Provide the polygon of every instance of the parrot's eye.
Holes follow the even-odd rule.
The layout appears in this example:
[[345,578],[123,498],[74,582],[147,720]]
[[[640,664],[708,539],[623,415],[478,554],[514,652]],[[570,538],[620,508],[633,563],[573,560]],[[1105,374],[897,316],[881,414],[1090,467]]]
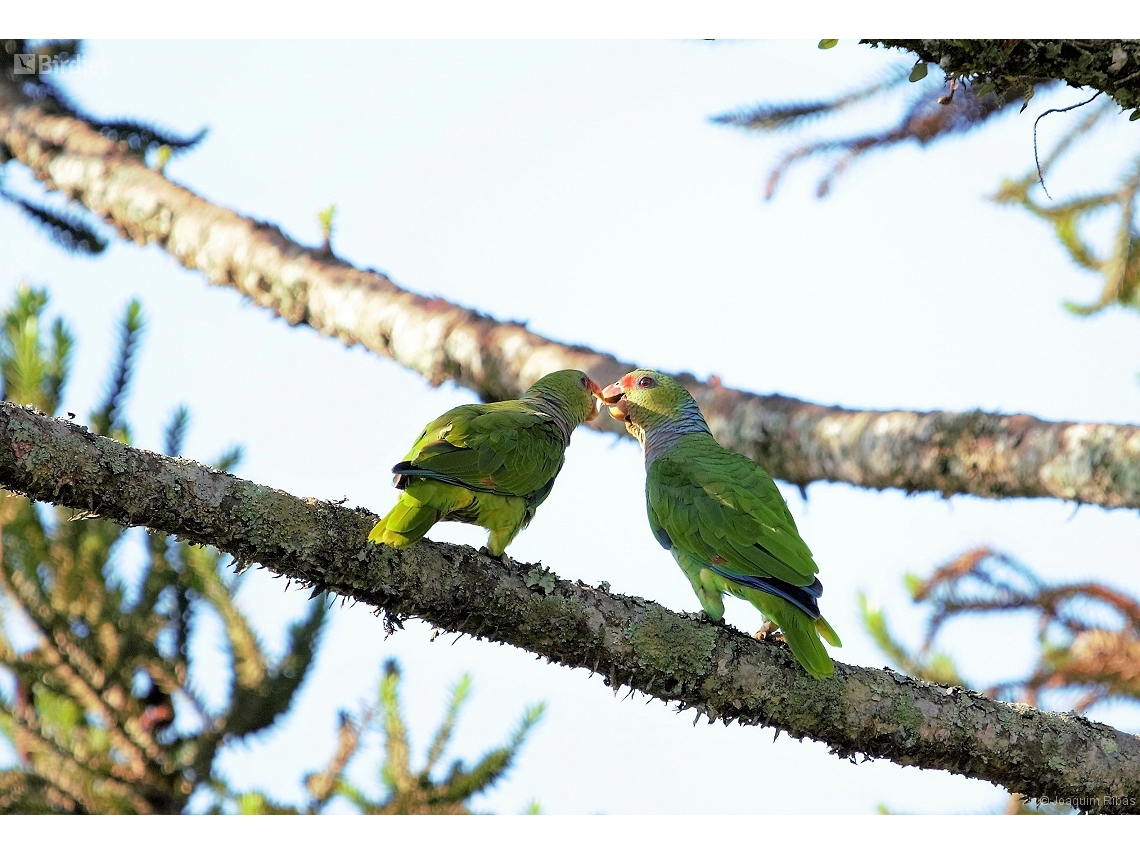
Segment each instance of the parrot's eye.
[[583,388],[587,388],[588,383],[588,379],[584,376],[580,379],[580,384]]
[[645,388],[646,389],[654,387],[656,384],[653,378],[648,376],[643,376],[637,381],[637,385],[641,388]]

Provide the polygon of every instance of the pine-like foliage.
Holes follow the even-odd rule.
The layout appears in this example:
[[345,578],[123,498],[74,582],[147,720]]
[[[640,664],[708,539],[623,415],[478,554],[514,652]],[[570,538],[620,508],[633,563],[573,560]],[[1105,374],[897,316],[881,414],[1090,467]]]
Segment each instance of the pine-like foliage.
[[[1020,76],[1015,78],[987,79],[943,73],[935,64],[936,76],[928,78],[930,64],[920,60],[912,66],[899,64],[871,82],[832,97],[785,104],[765,103],[712,116],[712,122],[755,132],[780,132],[800,127],[807,122],[846,113],[864,102],[882,99],[904,88],[908,92],[902,112],[891,127],[848,135],[822,135],[787,151],[768,175],[764,198],[771,199],[783,178],[794,165],[811,157],[830,156],[832,161],[815,189],[820,199],[830,193],[836,181],[854,161],[870,153],[908,142],[924,145],[972,130],[1018,105],[1023,111],[1037,92],[1056,85],[1056,79]],[[837,40],[820,40],[820,49],[832,48]]]
[[[913,600],[930,608],[927,630],[920,648],[914,651],[894,636],[882,611],[861,597],[864,626],[894,667],[921,679],[976,689],[998,700],[1084,713],[1097,704],[1107,702],[1140,702],[1140,602],[1120,591],[1095,582],[1048,584],[1013,558],[985,547],[967,551],[924,578],[908,575],[906,582]],[[935,646],[939,633],[951,620],[964,616],[1019,614],[1031,613],[1038,626],[1036,661],[1026,674],[988,686],[974,687],[965,680],[952,658]],[[1021,797],[1013,794],[1006,810],[1012,813],[1030,812]]]
[[[1057,80],[1022,77],[984,80],[943,74],[933,83],[927,82],[927,64],[920,61],[911,70],[901,65],[868,84],[831,98],[784,104],[762,104],[713,116],[713,122],[750,131],[770,133],[798,128],[807,122],[846,112],[865,102],[886,97],[909,81],[922,84],[891,128],[852,135],[823,136],[805,142],[786,152],[768,175],[765,195],[769,200],[792,166],[815,156],[831,156],[831,164],[817,185],[816,194],[822,198],[832,191],[836,180],[857,158],[908,141],[923,146],[976,128],[1017,106],[1023,112],[1036,92],[1055,85]],[[1005,180],[993,200],[1019,206],[1051,226],[1059,242],[1077,266],[1100,275],[1104,282],[1100,297],[1092,303],[1066,302],[1066,308],[1077,315],[1090,315],[1114,304],[1140,310],[1140,235],[1135,224],[1137,196],[1140,192],[1140,158],[1127,167],[1115,188],[1085,193],[1057,203],[1049,196],[1044,178],[1061,157],[1115,111],[1110,103],[1086,107],[1087,100],[1062,109],[1047,110],[1039,116],[1081,108],[1081,116],[1047,156],[1021,178]],[[1085,232],[1104,212],[1114,214],[1118,224],[1109,251],[1098,254]],[[1017,41],[1001,43],[973,43],[980,58],[993,49],[1012,50]],[[1047,202],[1033,197],[1045,195]],[[1140,117],[1139,109],[1130,118]]]
[[0,197],[14,204],[30,219],[43,228],[46,234],[60,247],[69,252],[88,255],[98,255],[106,249],[106,241],[83,219],[83,215],[65,210],[54,210],[46,205],[29,200],[0,187]]
[[[240,577],[222,573],[222,556],[212,549],[193,546],[155,532],[146,534],[146,558],[138,579],[128,584],[117,570],[115,552],[126,530],[84,512],[38,505],[6,492],[0,493],[0,528],[3,550],[0,565],[0,669],[11,681],[0,702],[0,728],[15,747],[20,765],[0,772],[0,813],[179,813],[199,785],[224,788],[213,762],[223,742],[265,731],[289,708],[311,664],[326,614],[323,597],[315,600],[309,613],[290,628],[288,650],[281,660],[272,663],[233,598]],[[4,316],[0,347],[4,399],[55,414],[67,376],[73,338],[61,320],[44,329],[45,293],[24,287]],[[223,623],[232,663],[230,701],[221,709],[209,708],[189,678],[188,640],[194,616],[211,609]],[[122,324],[120,346],[105,400],[91,416],[94,431],[129,442],[123,407],[143,323],[139,307],[132,303]],[[178,455],[188,419],[180,408],[167,430],[167,454]]]
[[400,706],[398,689],[400,675],[394,661],[388,660],[379,690],[379,707],[375,708],[382,717],[382,728],[385,738],[386,758],[381,771],[381,779],[387,793],[383,799],[373,800],[342,780],[338,790],[364,814],[468,814],[467,803],[472,797],[493,787],[509,770],[531,729],[541,717],[544,707],[540,704],[528,708],[506,743],[490,750],[468,768],[462,761],[456,760],[445,775],[435,779],[435,769],[449,744],[461,708],[469,693],[471,678],[466,674],[454,688],[443,720],[433,737],[424,765],[417,771],[412,770],[407,729]]
[[[38,505],[0,490],[0,672],[11,680],[0,699],[0,730],[15,747],[19,766],[0,771],[0,813],[179,813],[197,790],[213,794],[212,810],[248,813],[321,813],[338,796],[363,814],[467,814],[469,799],[492,788],[512,766],[530,730],[542,716],[542,704],[528,709],[510,738],[469,766],[457,760],[444,776],[435,776],[471,687],[468,675],[458,681],[421,770],[411,769],[408,728],[399,706],[399,668],[387,662],[377,703],[355,717],[342,712],[337,751],[324,770],[305,778],[310,801],[303,806],[280,805],[261,792],[235,792],[213,766],[218,749],[227,741],[265,732],[289,709],[311,665],[327,612],[325,597],[316,597],[308,614],[290,627],[288,650],[279,662],[272,662],[233,599],[242,577],[226,573],[217,550],[189,545],[155,532],[146,533],[146,566],[130,585],[116,569],[115,551],[126,530],[84,512]],[[73,350],[73,338],[61,319],[45,327],[46,292],[21,286],[0,331],[0,373],[4,399],[54,414],[59,408]],[[211,610],[222,622],[231,659],[230,699],[223,709],[210,709],[193,685],[188,651],[194,618],[204,610]],[[117,351],[104,398],[89,416],[93,432],[130,443],[124,407],[144,326],[140,305],[132,300],[122,320]],[[365,731],[374,725],[383,731],[387,756],[380,775],[386,796],[375,800],[345,778],[346,767],[357,754]],[[188,410],[179,406],[166,429],[164,453],[179,456],[188,427]],[[225,470],[237,464],[241,452],[234,448],[213,465]]]
[[[1058,241],[1076,265],[1103,278],[1102,294],[1094,303],[1065,302],[1066,308],[1075,314],[1088,316],[1114,304],[1140,310],[1140,232],[1136,225],[1136,205],[1140,187],[1140,158],[1136,158],[1126,169],[1115,188],[1084,193],[1062,201],[1040,201],[1040,197],[1048,194],[1044,179],[1057,161],[1098,124],[1113,114],[1112,106],[1106,103],[1098,107],[1088,107],[1079,121],[1074,124],[1037,168],[1029,171],[1020,179],[1006,179],[993,198],[997,202],[1017,205],[1051,226]],[[1107,252],[1098,253],[1085,232],[1104,213],[1112,216],[1116,223],[1112,243]]]
[[[188,151],[205,138],[206,128],[191,136],[182,136],[136,120],[103,120],[86,113],[67,96],[55,82],[61,68],[82,58],[82,43],[76,40],[43,41],[19,39],[0,39],[0,84],[14,88],[42,110],[83,120],[117,143],[123,153],[147,162],[161,172],[170,157]],[[3,186],[0,171],[0,197],[14,204],[58,245],[69,252],[96,255],[104,251],[107,244],[97,227],[80,210],[66,208],[66,201],[54,194],[41,202],[26,198]],[[0,146],[0,170],[7,159]],[[17,66],[29,69],[23,73],[16,73]]]
[[[408,727],[400,706],[399,689],[400,671],[394,660],[386,661],[376,703],[355,717],[341,712],[336,751],[325,768],[304,778],[311,800],[303,809],[279,803],[261,792],[233,793],[219,788],[215,811],[230,810],[248,814],[322,813],[338,795],[357,811],[367,815],[454,815],[470,813],[469,800],[495,786],[512,767],[531,730],[544,713],[543,703],[528,708],[505,744],[491,749],[469,767],[461,760],[454,761],[445,776],[436,776],[436,768],[445,754],[471,686],[471,677],[465,674],[453,688],[442,722],[433,736],[423,767],[412,769]],[[346,768],[359,752],[366,730],[378,728],[384,737],[385,757],[379,775],[384,795],[374,799],[346,778]],[[538,813],[537,801],[528,806],[528,813]]]
[[788,104],[764,104],[732,111],[713,117],[712,122],[755,132],[779,132],[797,128],[809,120],[817,120],[844,113],[867,101],[886,97],[907,84],[916,84],[894,126],[850,135],[824,136],[805,142],[787,152],[768,175],[764,197],[771,200],[779,184],[794,165],[812,157],[831,156],[831,163],[817,185],[816,194],[821,198],[829,194],[837,180],[854,161],[872,152],[910,142],[925,146],[935,141],[972,130],[1015,106],[1025,107],[1034,94],[1034,83],[1039,90],[1053,85],[1054,81],[1039,80],[1028,83],[1019,81],[1003,87],[991,85],[974,86],[945,78],[932,82],[927,79],[926,65],[921,63],[913,69],[897,66],[875,81],[831,98]]
[[[82,111],[54,82],[66,64],[82,60],[82,42],[75,40],[44,41],[19,39],[0,40],[5,59],[0,71],[12,86],[19,88],[27,98],[48,112],[75,116],[94,126],[107,137],[123,144],[124,151],[142,158],[162,147],[175,154],[196,146],[206,136],[205,128],[192,136],[181,136],[135,120],[101,120]],[[17,55],[31,56],[31,69],[17,75],[14,60]]]

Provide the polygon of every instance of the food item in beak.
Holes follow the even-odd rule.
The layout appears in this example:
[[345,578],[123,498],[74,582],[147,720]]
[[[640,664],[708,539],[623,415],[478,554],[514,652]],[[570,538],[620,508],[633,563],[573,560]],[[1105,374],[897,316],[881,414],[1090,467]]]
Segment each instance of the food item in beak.
[[628,422],[628,402],[623,398],[609,407],[609,413],[616,420],[624,422]]
[[624,390],[620,382],[616,382],[601,390],[601,398],[609,407],[610,414],[614,419],[624,422],[628,422],[628,404],[624,398]]
[[615,404],[624,396],[624,389],[618,381],[601,390],[601,397],[606,404]]

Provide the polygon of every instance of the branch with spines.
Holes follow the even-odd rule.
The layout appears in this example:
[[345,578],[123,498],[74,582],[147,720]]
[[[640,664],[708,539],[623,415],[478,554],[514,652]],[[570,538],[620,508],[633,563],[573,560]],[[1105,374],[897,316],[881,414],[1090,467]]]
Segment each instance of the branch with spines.
[[[542,374],[575,366],[601,381],[614,380],[635,367],[608,354],[546,339],[515,323],[501,322],[472,310],[403,290],[381,273],[359,269],[290,240],[276,227],[247,218],[199,197],[151,169],[79,118],[48,112],[0,84],[0,142],[46,184],[66,193],[139,244],[156,243],[187,268],[201,271],[211,282],[232,287],[293,324],[302,324],[349,344],[359,344],[420,373],[435,385],[451,380],[488,400],[514,399]],[[697,399],[720,443],[763,464],[773,477],[804,487],[815,481],[837,481],[875,489],[891,488],[988,497],[1050,497],[1109,507],[1140,507],[1140,426],[1046,422],[1030,416],[967,412],[858,411],[815,404],[779,395],[759,395],[678,376]],[[605,416],[595,420],[597,429],[626,435],[619,423]]]
[[967,690],[922,682],[892,671],[837,664],[834,678],[816,681],[801,669],[783,644],[759,641],[728,627],[672,612],[642,598],[618,595],[542,572],[542,584],[526,582],[540,566],[510,567],[470,548],[425,541],[404,551],[367,543],[366,535],[377,517],[368,511],[297,497],[192,462],[135,449],[25,407],[0,403],[0,484],[35,499],[87,510],[124,525],[145,525],[234,554],[241,567],[258,563],[297,582],[372,605],[393,624],[415,616],[446,630],[504,642],[566,665],[598,672],[615,691],[626,686],[716,720],[763,725],[824,742],[840,756],[887,758],[898,764],[945,770],[994,782],[1030,797],[1060,800],[1111,795],[1098,809],[1111,812],[1134,812],[1140,804],[1140,738],[1079,717],[998,702]]
[[862,43],[877,47],[896,48],[910,52],[921,63],[937,64],[949,77],[966,80],[982,88],[998,89],[1011,85],[1028,85],[1043,78],[1062,81],[1076,88],[1091,87],[1110,96],[1122,110],[1128,110],[1132,120],[1140,118],[1140,40],[1118,39],[1083,40],[981,39],[965,40],[910,40],[864,39]]

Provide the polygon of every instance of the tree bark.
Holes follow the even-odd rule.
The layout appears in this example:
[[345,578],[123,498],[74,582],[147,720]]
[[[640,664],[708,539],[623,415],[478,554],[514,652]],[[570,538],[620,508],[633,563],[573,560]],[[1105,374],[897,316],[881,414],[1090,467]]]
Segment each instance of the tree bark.
[[652,602],[561,579],[540,564],[507,566],[468,547],[424,541],[404,551],[368,543],[366,535],[377,516],[366,510],[304,499],[187,461],[128,447],[74,424],[5,402],[0,405],[0,483],[31,498],[94,513],[123,525],[143,525],[218,548],[235,556],[240,568],[257,563],[301,583],[375,606],[394,627],[407,617],[420,617],[447,631],[461,632],[527,649],[557,663],[598,672],[615,691],[625,686],[717,720],[763,725],[824,742],[839,756],[886,758],[901,765],[944,770],[990,781],[1033,798],[1069,801],[1089,811],[1136,812],[1140,793],[1140,739],[1075,715],[1044,712],[1029,706],[1000,703],[964,689],[921,682],[897,672],[837,664],[835,677],[817,682],[797,665],[784,644],[758,641],[731,628],[669,611]]
[[1024,82],[1031,92],[1033,80],[1050,79],[1062,81],[1076,88],[1089,87],[1109,95],[1123,110],[1140,109],[1140,40],[1115,39],[1097,40],[895,40],[867,39],[862,42],[876,46],[899,48],[915,54],[921,61],[938,65],[950,77],[967,79],[975,83],[993,81],[1002,92],[1012,83]]
[[[516,397],[544,373],[566,367],[582,368],[604,386],[636,367],[609,354],[548,340],[515,323],[505,323],[466,308],[406,291],[378,272],[358,269],[319,250],[302,247],[271,225],[246,218],[195,195],[151,169],[83,121],[29,105],[0,81],[0,148],[29,166],[41,181],[75,199],[138,244],[156,243],[187,268],[201,271],[212,283],[232,287],[293,324],[304,324],[350,345],[357,344],[414,370],[436,385],[450,379],[490,401]],[[868,488],[978,495],[982,497],[1050,497],[1110,507],[1140,507],[1140,426],[1046,422],[1030,416],[969,412],[859,411],[811,403],[779,395],[759,395],[679,376],[698,401],[720,443],[759,462],[772,476],[803,487],[815,481],[838,481]],[[591,426],[625,435],[622,425],[604,415]]]

